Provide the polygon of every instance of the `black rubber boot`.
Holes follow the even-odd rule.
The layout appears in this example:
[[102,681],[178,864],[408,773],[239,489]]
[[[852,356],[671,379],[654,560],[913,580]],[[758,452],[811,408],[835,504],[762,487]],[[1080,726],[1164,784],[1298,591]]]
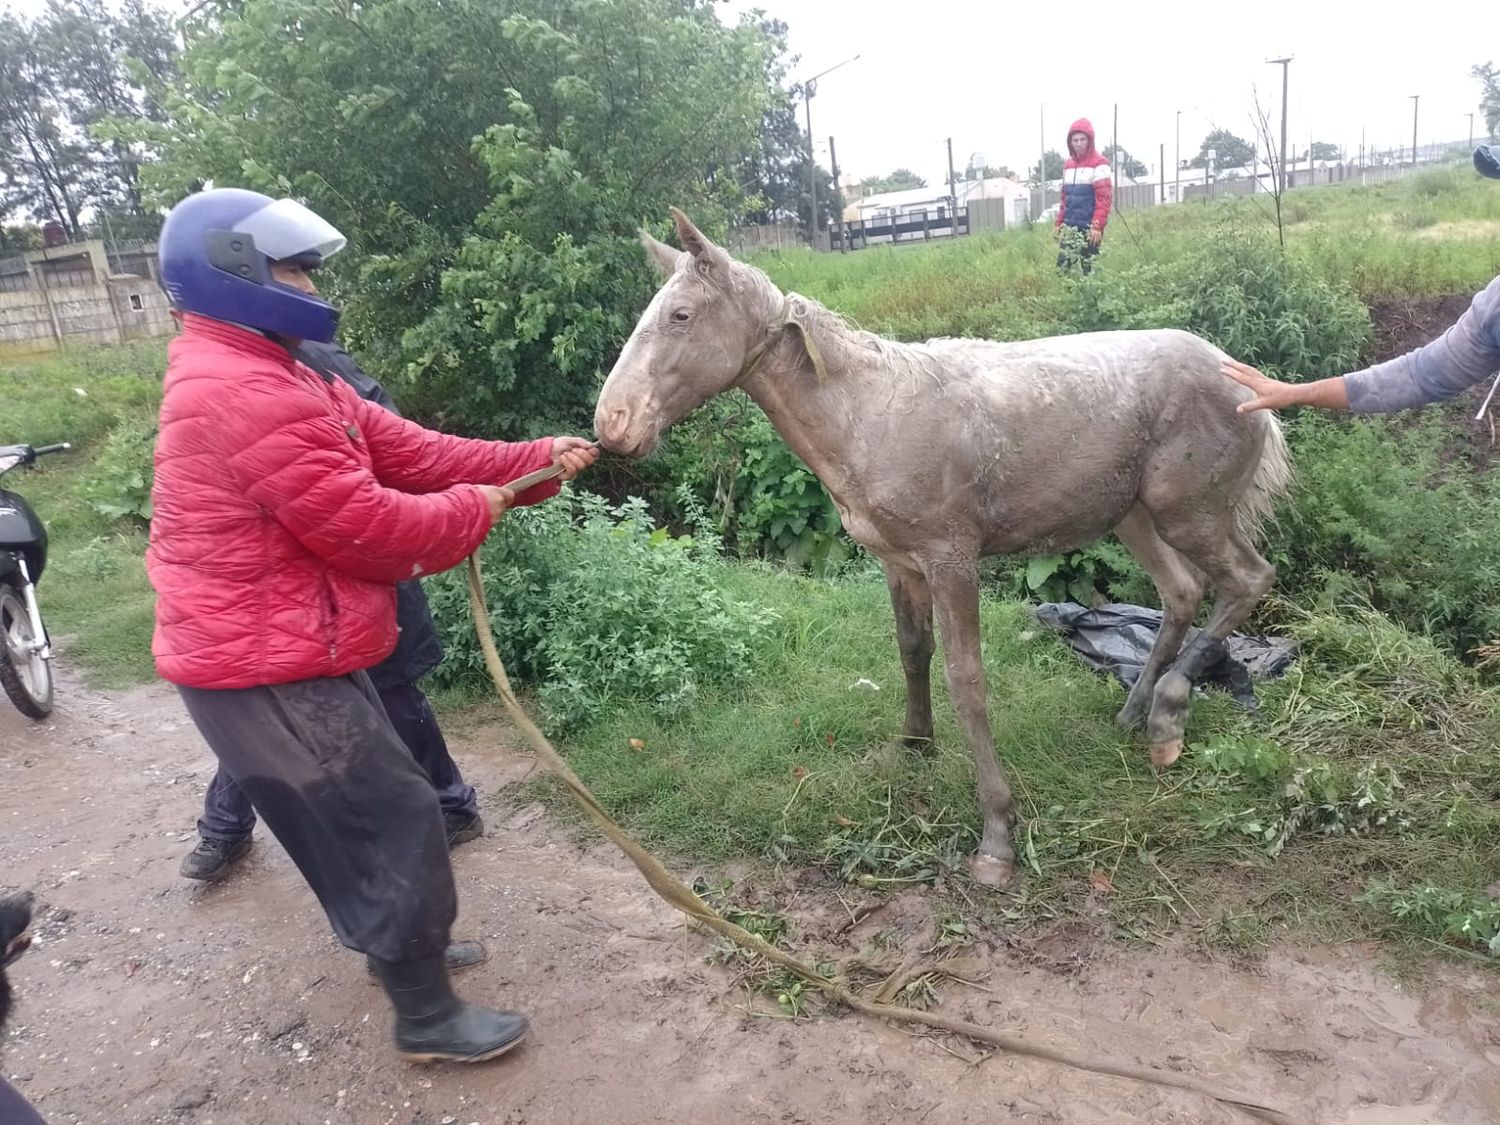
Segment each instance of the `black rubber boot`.
[[185,878],[216,883],[228,876],[231,867],[248,853],[252,845],[252,838],[247,836],[236,841],[201,838],[195,848],[185,856],[180,866],[180,874]]
[[[485,963],[488,957],[487,950],[482,943],[475,941],[456,941],[449,944],[444,955],[444,965],[450,973]],[[373,957],[366,957],[367,970],[374,975],[378,972],[378,963]]]
[[395,962],[376,961],[376,971],[396,1011],[395,1044],[400,1057],[413,1062],[447,1061],[471,1063],[499,1057],[521,1043],[530,1025],[521,1014],[496,1011],[462,1002],[453,994],[442,955]]
[[476,812],[465,812],[444,810],[443,815],[448,845],[451,849],[478,838],[484,834],[484,824],[481,816]]

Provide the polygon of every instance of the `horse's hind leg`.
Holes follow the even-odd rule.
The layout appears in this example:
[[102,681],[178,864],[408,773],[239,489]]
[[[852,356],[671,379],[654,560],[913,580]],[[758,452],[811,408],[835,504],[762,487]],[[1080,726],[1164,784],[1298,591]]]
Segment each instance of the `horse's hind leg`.
[[1176,657],[1204,594],[1204,578],[1198,570],[1160,537],[1148,511],[1138,503],[1115,530],[1115,534],[1150,575],[1158,591],[1163,612],[1162,623],[1145,664],[1116,720],[1121,727],[1132,730],[1144,726],[1158,679]]
[[1164,517],[1161,513],[1152,514],[1159,534],[1205,573],[1216,589],[1217,599],[1208,624],[1185,649],[1175,665],[1156,682],[1147,728],[1154,766],[1170,765],[1181,753],[1193,679],[1221,658],[1223,640],[1249,616],[1258,602],[1275,582],[1275,568],[1261,556],[1228,513],[1206,519]]

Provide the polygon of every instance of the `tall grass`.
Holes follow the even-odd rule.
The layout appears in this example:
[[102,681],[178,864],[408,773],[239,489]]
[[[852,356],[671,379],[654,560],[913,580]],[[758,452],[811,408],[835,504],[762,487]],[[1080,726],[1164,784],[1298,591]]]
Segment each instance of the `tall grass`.
[[22,442],[35,445],[66,441],[75,447],[69,452],[46,458],[29,471],[15,470],[4,478],[5,486],[24,495],[47,524],[50,541],[50,564],[38,587],[47,625],[68,660],[84,669],[100,686],[121,686],[149,679],[153,673],[150,645],[154,599],[142,564],[146,538],[141,523],[110,518],[95,505],[142,466],[99,461],[114,432],[151,424],[159,401],[166,345],[153,341],[115,348],[68,351],[39,361],[0,364],[0,444]]
[[[986,599],[981,612],[991,720],[1016,796],[1024,894],[985,907],[1012,923],[1102,907],[1129,933],[1177,923],[1213,942],[1241,947],[1262,942],[1278,927],[1302,927],[1340,938],[1409,932],[1387,910],[1357,907],[1355,899],[1371,884],[1479,889],[1500,870],[1500,809],[1493,803],[1500,762],[1500,695],[1480,685],[1472,672],[1354,600],[1287,612],[1304,654],[1286,680],[1262,685],[1260,722],[1214,691],[1195,699],[1185,762],[1167,775],[1154,775],[1143,749],[1112,722],[1124,689],[1090,672],[1020,604]],[[694,711],[671,719],[629,702],[565,740],[571,765],[626,823],[686,865],[742,858],[821,866],[830,881],[886,886],[951,878],[978,840],[979,819],[971,756],[946,697],[940,651],[934,663],[937,732],[930,756],[897,746],[905,692],[884,585],[871,578],[818,581],[742,565],[726,569],[722,581],[735,597],[773,610],[778,622],[757,653],[752,683],[703,695]]]
[[[1024,226],[1011,231],[913,246],[873,247],[839,256],[787,250],[753,258],[782,287],[814,297],[873,331],[908,340],[941,335],[973,335],[1005,340],[1068,330],[1077,287],[1055,269],[1056,247],[1050,227]],[[1446,168],[1377,186],[1304,189],[1284,197],[1289,254],[1326,282],[1350,290],[1364,301],[1478,290],[1500,272],[1500,191],[1465,168]],[[1227,226],[1274,232],[1273,208],[1265,196],[1117,213],[1109,226],[1097,276],[1106,288],[1111,276],[1135,277],[1143,267],[1158,267],[1188,258]],[[1430,214],[1433,224],[1413,230],[1399,215]]]

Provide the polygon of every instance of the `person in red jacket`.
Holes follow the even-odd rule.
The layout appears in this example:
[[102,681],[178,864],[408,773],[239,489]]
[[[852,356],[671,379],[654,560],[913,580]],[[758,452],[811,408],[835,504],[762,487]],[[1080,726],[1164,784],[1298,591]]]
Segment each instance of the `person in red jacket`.
[[553,463],[570,479],[598,456],[588,440],[564,436],[514,444],[463,439],[424,429],[360,397],[347,383],[320,377],[292,356],[300,342],[332,340],[339,315],[318,293],[308,273],[345,245],[340,232],[296,202],[230,188],[191,194],[169,213],[158,242],[162,283],[184,326],[169,347],[157,443],[147,570],[157,595],[153,651],[159,675],[175,684],[199,732],[305,877],[343,945],[367,955],[394,1006],[396,1050],[411,1060],[480,1061],[518,1045],[529,1027],[525,1016],[466,1004],[453,995],[444,960],[457,903],[442,814],[433,788],[393,728],[366,670],[386,658],[397,642],[396,583],[453,567],[476,549],[508,507],[542,500],[559,490],[553,481],[514,496],[504,484]]
[[1112,176],[1108,160],[1095,150],[1094,131],[1089,119],[1081,118],[1070,127],[1068,135],[1068,156],[1065,165],[1056,224],[1061,244],[1057,265],[1062,270],[1080,262],[1084,274],[1091,273],[1093,257],[1098,254],[1112,205]]

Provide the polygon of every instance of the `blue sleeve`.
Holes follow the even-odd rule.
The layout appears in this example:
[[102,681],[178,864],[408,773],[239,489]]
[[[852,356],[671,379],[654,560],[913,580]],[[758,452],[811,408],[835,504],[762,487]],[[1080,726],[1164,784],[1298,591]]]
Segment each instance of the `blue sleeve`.
[[1383,363],[1344,376],[1351,411],[1359,413],[1387,413],[1408,409],[1451,398],[1467,388],[1500,372],[1500,277],[1495,279],[1475,297],[1469,309],[1442,336],[1419,349]]

